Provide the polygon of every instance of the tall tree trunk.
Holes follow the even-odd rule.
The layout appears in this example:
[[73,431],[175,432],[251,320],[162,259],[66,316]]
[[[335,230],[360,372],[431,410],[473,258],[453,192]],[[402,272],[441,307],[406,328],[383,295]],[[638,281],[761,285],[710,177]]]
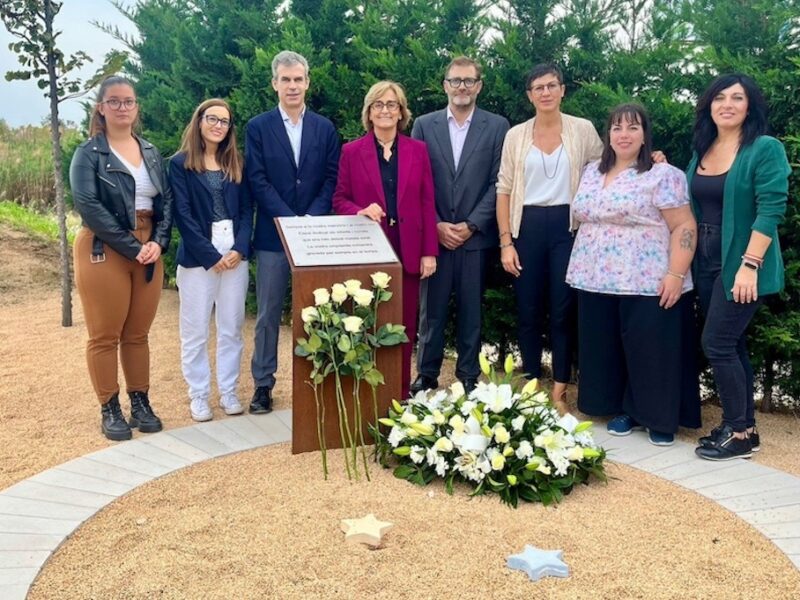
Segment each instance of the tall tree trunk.
[[64,185],[62,169],[61,135],[59,123],[58,94],[57,86],[55,46],[52,27],[55,14],[50,0],[44,0],[45,26],[49,44],[47,52],[47,64],[49,80],[50,119],[53,168],[57,214],[59,229],[59,241],[61,276],[62,315],[62,327],[72,327],[72,287],[70,267],[71,263],[67,235],[65,197]]

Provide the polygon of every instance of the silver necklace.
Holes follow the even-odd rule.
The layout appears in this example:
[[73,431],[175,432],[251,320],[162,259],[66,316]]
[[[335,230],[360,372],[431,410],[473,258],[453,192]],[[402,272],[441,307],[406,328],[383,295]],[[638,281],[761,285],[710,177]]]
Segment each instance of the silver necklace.
[[550,180],[554,179],[557,173],[560,160],[561,156],[563,152],[563,143],[561,143],[556,163],[555,168],[552,175],[548,175],[545,162],[544,154],[543,150],[539,149],[542,163],[542,166],[545,178]]

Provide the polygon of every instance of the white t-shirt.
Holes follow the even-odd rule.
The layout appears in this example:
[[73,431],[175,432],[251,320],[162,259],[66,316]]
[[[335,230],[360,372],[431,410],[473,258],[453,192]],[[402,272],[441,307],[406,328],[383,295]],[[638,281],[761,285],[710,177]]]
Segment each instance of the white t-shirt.
[[571,200],[570,185],[570,163],[568,154],[561,144],[550,154],[544,154],[537,146],[532,146],[525,159],[524,172],[525,183],[524,196],[524,206],[553,206],[570,204]]
[[112,151],[128,170],[134,178],[135,184],[135,210],[153,210],[153,199],[159,192],[153,184],[146,167],[144,159],[143,158],[138,168],[134,166],[112,147]]

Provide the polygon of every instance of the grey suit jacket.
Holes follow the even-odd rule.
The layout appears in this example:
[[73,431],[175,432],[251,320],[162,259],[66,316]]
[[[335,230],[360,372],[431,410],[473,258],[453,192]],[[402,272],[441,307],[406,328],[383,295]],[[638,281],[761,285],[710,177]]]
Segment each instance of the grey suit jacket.
[[481,250],[497,244],[497,230],[495,210],[496,200],[495,186],[500,163],[504,138],[509,128],[508,122],[504,117],[476,108],[466,138],[458,168],[455,169],[447,119],[447,110],[443,109],[418,117],[413,124],[412,137],[426,142],[431,162],[434,184],[437,220],[454,223],[469,221],[477,226],[478,230],[463,246],[468,250]]

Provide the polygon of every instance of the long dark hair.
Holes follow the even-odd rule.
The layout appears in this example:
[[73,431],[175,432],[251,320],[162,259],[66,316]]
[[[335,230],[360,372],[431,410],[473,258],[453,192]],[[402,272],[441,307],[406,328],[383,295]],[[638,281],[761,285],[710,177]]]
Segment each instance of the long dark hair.
[[751,77],[740,73],[724,74],[713,81],[698,100],[696,107],[696,117],[693,135],[693,149],[701,162],[718,135],[717,127],[711,116],[711,105],[715,97],[722,91],[738,83],[743,87],[748,101],[748,111],[741,128],[740,147],[744,147],[754,142],[756,138],[768,132],[768,107],[762,91]]
[[616,155],[610,143],[610,133],[612,126],[620,124],[623,119],[629,124],[636,123],[641,124],[643,135],[643,142],[637,157],[636,169],[639,174],[649,170],[653,167],[652,152],[652,129],[650,120],[644,108],[640,105],[633,103],[626,103],[617,106],[611,111],[607,120],[603,142],[604,146],[598,170],[603,174],[607,174],[616,163]]
[[235,130],[232,111],[225,100],[218,98],[213,98],[204,101],[196,108],[183,134],[179,152],[184,152],[186,156],[184,168],[203,174],[206,170],[203,155],[205,147],[205,143],[200,132],[201,122],[209,108],[218,106],[227,110],[231,122],[225,138],[219,143],[216,154],[217,161],[226,178],[235,183],[240,183],[242,179],[242,162],[237,148]]
[[[133,82],[124,76],[115,75],[104,78],[101,83],[96,96],[90,120],[89,131],[90,138],[100,134],[106,134],[106,118],[99,112],[99,108],[102,103],[108,88],[115,85],[126,85],[132,88],[135,95],[135,88]],[[137,112],[137,116],[133,126],[134,130],[139,124],[139,115]]]

